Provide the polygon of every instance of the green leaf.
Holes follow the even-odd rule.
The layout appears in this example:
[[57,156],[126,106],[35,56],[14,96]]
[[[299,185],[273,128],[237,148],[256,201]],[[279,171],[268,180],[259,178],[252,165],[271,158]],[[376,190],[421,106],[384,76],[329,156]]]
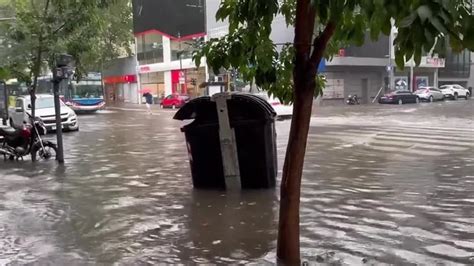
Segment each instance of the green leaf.
[[432,17],[432,12],[429,6],[427,5],[421,5],[423,6],[419,6],[417,10],[418,15],[421,21],[421,22],[425,22],[428,19]]
[[421,62],[422,54],[422,47],[420,44],[419,46],[415,47],[414,52],[413,59],[417,67],[418,66],[419,66]]
[[417,13],[415,12],[411,12],[410,15],[407,16],[403,18],[400,22],[398,26],[401,28],[406,28],[411,26],[417,17]]
[[463,45],[461,41],[462,40],[460,40],[454,36],[452,36],[449,38],[449,42],[451,47],[453,51],[457,52],[461,52],[463,49]]
[[403,70],[405,65],[405,61],[404,52],[402,50],[398,49],[396,49],[395,52],[395,62],[398,68],[399,68]]
[[430,21],[433,26],[441,33],[447,34],[448,32],[447,28],[443,24],[437,17],[432,17]]

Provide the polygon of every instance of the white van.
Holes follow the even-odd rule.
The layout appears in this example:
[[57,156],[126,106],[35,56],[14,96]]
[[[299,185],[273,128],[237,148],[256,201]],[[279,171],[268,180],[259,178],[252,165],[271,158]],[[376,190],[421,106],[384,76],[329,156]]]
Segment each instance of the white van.
[[[56,130],[56,125],[54,103],[54,99],[53,95],[43,94],[38,94],[36,100],[35,114],[37,118],[41,119],[48,131],[52,131]],[[9,109],[10,122],[11,126],[19,127],[25,123],[30,123],[27,113],[31,115],[31,105],[30,96],[20,96],[16,99],[15,108]],[[77,116],[73,110],[67,106],[60,100],[61,105],[61,109],[62,129],[69,131],[75,131],[79,130],[79,126]]]

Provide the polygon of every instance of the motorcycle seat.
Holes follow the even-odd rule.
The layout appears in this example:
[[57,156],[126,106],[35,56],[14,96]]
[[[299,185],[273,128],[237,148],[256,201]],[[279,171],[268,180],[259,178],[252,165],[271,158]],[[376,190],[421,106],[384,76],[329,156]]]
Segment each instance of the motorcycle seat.
[[0,128],[0,135],[9,136],[13,136],[17,135],[17,130],[13,128],[9,127],[5,128]]

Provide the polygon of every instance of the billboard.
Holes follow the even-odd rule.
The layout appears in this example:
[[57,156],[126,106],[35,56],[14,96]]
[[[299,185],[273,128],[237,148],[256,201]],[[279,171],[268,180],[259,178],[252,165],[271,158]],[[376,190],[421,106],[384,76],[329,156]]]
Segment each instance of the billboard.
[[153,31],[158,32],[173,39],[180,38],[184,38],[188,36],[204,35],[206,31],[205,28],[205,0],[133,0],[133,12],[134,34],[138,35]]

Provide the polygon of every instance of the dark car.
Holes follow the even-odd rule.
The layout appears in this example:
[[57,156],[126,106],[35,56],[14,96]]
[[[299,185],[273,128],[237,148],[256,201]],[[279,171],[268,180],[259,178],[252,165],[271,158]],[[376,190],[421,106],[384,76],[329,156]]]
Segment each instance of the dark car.
[[190,100],[190,98],[188,95],[172,94],[171,94],[162,100],[161,105],[162,108],[171,108],[173,109],[182,107],[182,106]]
[[379,103],[382,104],[396,104],[415,103],[419,103],[420,101],[419,97],[409,91],[403,90],[397,90],[384,95],[379,99]]

